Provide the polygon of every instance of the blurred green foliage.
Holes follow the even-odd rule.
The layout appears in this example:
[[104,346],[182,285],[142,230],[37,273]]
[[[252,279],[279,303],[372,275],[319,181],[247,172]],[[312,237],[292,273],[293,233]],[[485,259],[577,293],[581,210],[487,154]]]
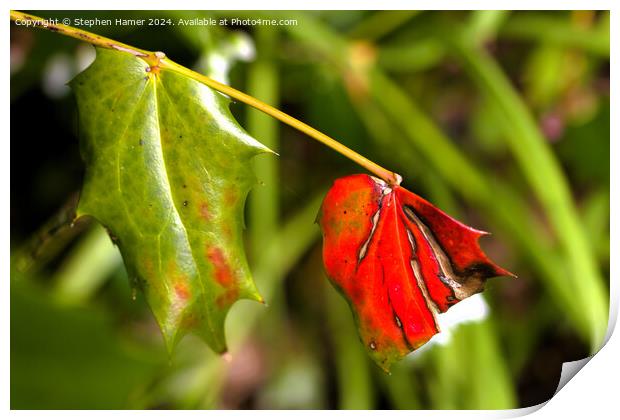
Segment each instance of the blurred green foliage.
[[[44,17],[296,18],[297,25],[279,26],[152,27],[100,26],[89,30],[149,50],[162,50],[179,63],[203,71],[289,113],[404,176],[404,185],[469,224],[494,233],[482,245],[495,260],[520,277],[490,280],[484,295],[492,310],[487,320],[459,325],[446,345],[429,345],[397,365],[388,377],[371,363],[359,342],[349,308],[323,277],[318,226],[313,223],[323,195],[336,177],[361,171],[344,158],[254,110],[235,103],[231,108],[241,123],[257,139],[280,153],[280,157],[261,156],[254,162],[259,184],[250,195],[246,214],[248,251],[255,280],[269,307],[242,300],[232,308],[227,324],[232,360],[220,359],[193,337],[186,338],[173,356],[167,357],[161,336],[143,299],[131,292],[118,253],[99,226],[85,225],[86,232],[61,242],[38,229],[81,186],[74,105],[63,85],[86,62],[89,48],[52,33],[11,27],[11,248],[11,408],[299,408],[492,409],[533,405],[552,397],[563,362],[584,357],[599,346],[607,324],[609,261],[609,12],[424,12],[402,11],[258,12],[32,12]],[[38,118],[43,121],[25,131],[17,128]],[[45,245],[33,256],[32,237]]]

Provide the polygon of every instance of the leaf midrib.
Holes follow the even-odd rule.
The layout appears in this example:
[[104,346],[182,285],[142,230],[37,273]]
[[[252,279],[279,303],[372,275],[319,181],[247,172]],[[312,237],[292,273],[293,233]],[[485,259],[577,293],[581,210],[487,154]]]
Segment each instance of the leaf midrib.
[[[178,111],[174,108],[174,104],[165,88],[164,84],[159,79],[160,76],[155,76],[153,83],[153,89],[155,106],[157,118],[157,128],[159,144],[158,150],[161,155],[161,159],[163,166],[163,180],[166,184],[169,197],[173,211],[179,221],[184,233],[184,238],[191,255],[192,261],[203,298],[207,296],[204,283],[202,278],[202,274],[197,262],[193,247],[191,245],[188,232],[185,225],[185,221],[176,205],[168,173],[168,166],[165,156],[161,132],[161,117],[159,104],[158,87],[165,94],[173,110],[179,115]],[[212,315],[213,315],[210,305],[202,305],[207,313],[207,322],[212,336],[215,340],[219,341],[217,332],[213,325]],[[179,330],[175,327],[175,331],[172,341],[174,343]],[[182,309],[181,317],[183,317],[190,306]],[[218,348],[225,347],[223,342],[221,346],[214,346]]]

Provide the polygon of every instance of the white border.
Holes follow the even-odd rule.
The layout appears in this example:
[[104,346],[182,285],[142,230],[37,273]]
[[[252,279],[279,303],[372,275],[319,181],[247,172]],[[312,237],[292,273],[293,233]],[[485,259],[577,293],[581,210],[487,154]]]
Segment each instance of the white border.
[[[341,9],[378,9],[407,9],[411,8],[434,10],[442,9],[455,10],[486,9],[534,10],[567,9],[611,9],[612,69],[617,69],[616,51],[619,20],[612,1],[593,0],[536,1],[528,0],[500,2],[487,0],[469,1],[423,0],[409,3],[391,0],[376,1],[362,0],[336,3],[332,0],[296,1],[293,6],[290,2],[266,0],[259,2],[228,0],[224,2],[214,2],[179,0],[168,2],[157,0],[127,0],[114,7],[120,10],[143,9],[208,9],[255,10],[258,4],[266,10]],[[531,414],[531,418],[542,419],[569,418],[591,416],[606,418],[612,413],[617,413],[618,383],[620,376],[620,363],[617,356],[620,352],[620,339],[615,334],[598,354],[553,398],[543,408]],[[615,122],[619,118],[615,95],[618,91],[618,75],[614,73],[611,79],[612,103],[611,138],[616,140],[611,142],[611,260],[611,291],[612,298],[609,336],[617,319],[619,286],[617,264],[613,260],[614,255],[620,255],[618,243],[619,231],[617,219],[620,190],[618,186],[618,170],[614,168],[614,163],[618,163],[617,131]],[[3,338],[0,342],[2,377],[0,384],[0,393],[5,409],[9,409],[10,369],[9,348],[10,303],[9,298],[9,247],[10,227],[9,206],[1,204],[0,209],[4,222],[0,227],[2,235],[0,265],[4,274],[3,278],[1,327]],[[475,411],[441,412],[419,411],[414,412],[394,411],[384,414],[380,412],[328,412],[319,415],[332,415],[360,418],[374,418],[385,415],[395,416],[399,418],[440,418],[451,417],[476,419],[514,417],[527,414],[534,408],[502,411]],[[63,419],[69,417],[81,418],[85,415],[102,418],[111,416],[160,418],[172,415],[184,417],[203,417],[211,414],[203,412],[169,412],[161,411],[139,412],[118,411],[106,412],[56,411],[44,412],[14,411],[9,414],[16,418],[47,417]],[[2,88],[4,96],[2,117],[5,136],[0,145],[0,197],[9,197],[10,161],[9,78],[9,67],[6,63],[1,69],[5,82]],[[52,3],[55,9],[76,10],[96,10],[111,7],[110,2],[86,2],[58,0]],[[245,416],[272,418],[290,418],[291,412],[275,411],[243,412],[219,411],[216,418],[227,419]],[[50,9],[50,1],[11,1],[10,8],[21,10]],[[9,57],[9,24],[1,25],[4,42],[4,58]],[[294,416],[313,417],[318,413],[307,411],[296,411]]]

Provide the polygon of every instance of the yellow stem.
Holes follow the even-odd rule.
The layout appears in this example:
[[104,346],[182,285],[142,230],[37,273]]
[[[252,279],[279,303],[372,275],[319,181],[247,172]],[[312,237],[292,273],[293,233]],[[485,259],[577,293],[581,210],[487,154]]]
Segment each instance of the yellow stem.
[[380,166],[332,138],[287,114],[251,96],[178,64],[166,58],[162,52],[152,52],[140,49],[73,27],[20,12],[11,10],[10,14],[12,20],[28,27],[39,27],[87,42],[96,46],[126,52],[142,59],[150,66],[165,69],[179,73],[198,81],[214,89],[261,111],[304,133],[350,159],[385,181],[391,185],[399,185],[402,180],[401,176]]

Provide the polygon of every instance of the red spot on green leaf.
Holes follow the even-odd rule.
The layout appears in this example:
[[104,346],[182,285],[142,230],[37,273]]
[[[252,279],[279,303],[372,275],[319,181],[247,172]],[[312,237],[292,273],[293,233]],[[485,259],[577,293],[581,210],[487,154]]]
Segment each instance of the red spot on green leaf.
[[187,300],[190,296],[190,292],[187,281],[184,279],[180,281],[177,281],[174,285],[174,289],[177,297],[182,300]]
[[213,266],[215,273],[215,278],[218,283],[222,286],[227,288],[231,286],[234,282],[234,275],[229,264],[228,263],[224,254],[220,248],[213,246],[208,246],[206,254],[208,259]]

